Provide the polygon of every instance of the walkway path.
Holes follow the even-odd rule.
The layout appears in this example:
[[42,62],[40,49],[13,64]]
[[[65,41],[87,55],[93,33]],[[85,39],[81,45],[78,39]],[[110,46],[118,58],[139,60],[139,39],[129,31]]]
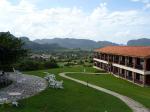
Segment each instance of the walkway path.
[[[63,77],[71,80],[76,82],[87,86],[88,85],[90,87],[106,93],[114,96],[118,98],[127,104],[133,111],[134,112],[150,112],[150,110],[148,109],[138,102],[128,97],[115,92],[101,87],[88,83],[87,85],[87,82],[76,79],[65,75],[65,74],[70,73],[80,73],[80,72],[66,72],[64,73],[60,73],[59,75]],[[90,74],[102,74],[100,73],[87,73]],[[81,74],[82,73],[84,72],[81,72]]]
[[1,89],[0,90],[0,99],[4,99],[7,98],[9,102],[10,101],[15,101],[21,99],[27,98],[36,94],[46,89],[47,85],[46,81],[44,81],[46,80],[37,76],[30,75],[20,74],[22,73],[17,74],[19,73],[10,73],[9,77],[13,82],[12,84],[5,88]]

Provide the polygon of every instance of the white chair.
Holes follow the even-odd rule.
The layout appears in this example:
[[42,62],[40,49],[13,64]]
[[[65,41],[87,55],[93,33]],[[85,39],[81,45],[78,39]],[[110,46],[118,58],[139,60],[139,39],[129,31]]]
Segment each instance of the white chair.
[[12,104],[14,106],[18,107],[18,103],[19,104],[17,101],[13,101]]
[[53,74],[47,73],[49,72],[43,72],[47,74],[44,78],[48,81],[49,87],[56,88],[61,88],[62,90],[63,86],[63,81],[57,81],[55,75]]
[[49,83],[49,87],[55,88],[56,82],[54,81],[52,81]]
[[64,89],[63,88],[63,81],[56,81],[56,86],[55,84],[56,88]]
[[[46,72],[48,74],[43,78],[46,79],[48,82],[49,79],[53,79],[56,80],[56,78],[54,74],[50,74]],[[44,73],[45,73],[45,72],[44,71]]]

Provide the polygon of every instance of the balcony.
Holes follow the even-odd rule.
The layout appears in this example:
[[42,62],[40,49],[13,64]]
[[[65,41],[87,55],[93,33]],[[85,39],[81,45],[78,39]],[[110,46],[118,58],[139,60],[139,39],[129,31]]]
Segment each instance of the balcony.
[[125,74],[124,73],[120,73],[119,76],[122,76],[120,77],[125,78]]
[[143,66],[141,65],[135,65],[135,68],[141,70],[143,70]]
[[133,79],[133,78],[129,76],[125,78],[129,80],[132,81]]
[[102,60],[107,61],[109,61],[105,58]]
[[94,66],[97,66],[97,64],[98,63],[94,62]]
[[92,57],[97,58],[98,58],[98,55],[95,55]]
[[119,76],[119,73],[116,71],[113,73],[118,76]]
[[120,62],[116,59],[115,58],[114,63],[118,63]]
[[133,67],[133,63],[127,63],[128,68],[129,67]]
[[134,79],[134,82],[138,84],[143,84],[143,81],[137,80],[139,79]]
[[114,61],[111,59],[109,59],[108,62],[112,63]]
[[101,57],[101,60],[104,60],[104,57]]
[[99,57],[98,55],[97,59],[101,59],[100,55]]
[[125,61],[120,61],[121,66],[122,65],[125,65]]

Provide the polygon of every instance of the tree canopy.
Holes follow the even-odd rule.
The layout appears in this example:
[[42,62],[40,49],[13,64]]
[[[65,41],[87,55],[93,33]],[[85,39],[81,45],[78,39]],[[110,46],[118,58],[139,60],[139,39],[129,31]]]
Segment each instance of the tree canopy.
[[4,70],[5,71],[11,68],[12,68],[13,64],[17,62],[15,61],[17,61],[22,57],[26,56],[27,54],[27,50],[23,48],[24,42],[21,41],[21,39],[17,38],[11,34],[9,33],[11,32],[0,32],[0,69]]

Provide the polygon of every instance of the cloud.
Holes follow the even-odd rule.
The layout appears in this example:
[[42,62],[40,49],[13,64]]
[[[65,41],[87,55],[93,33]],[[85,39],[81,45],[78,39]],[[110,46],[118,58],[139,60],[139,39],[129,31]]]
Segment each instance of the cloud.
[[150,3],[147,3],[145,7],[145,9],[149,9],[150,7]]
[[62,38],[66,37],[79,38],[87,38],[97,40],[107,40],[120,43],[124,43],[131,38],[135,38],[148,37],[150,28],[149,29],[150,23],[149,24],[150,16],[136,10],[118,11],[111,11],[107,8],[107,4],[106,3],[102,3],[97,7],[90,13],[86,13],[81,9],[77,7],[67,8],[63,8],[59,7],[55,8],[40,9],[35,5],[29,1],[25,0],[21,0],[18,5],[14,5],[10,2],[6,0],[0,0],[0,31],[9,31],[15,35],[18,36],[27,36],[31,38],[31,39],[44,38],[62,37]]
[[139,2],[144,4],[144,5],[143,9],[145,10],[150,8],[150,0],[130,0],[133,2]]

